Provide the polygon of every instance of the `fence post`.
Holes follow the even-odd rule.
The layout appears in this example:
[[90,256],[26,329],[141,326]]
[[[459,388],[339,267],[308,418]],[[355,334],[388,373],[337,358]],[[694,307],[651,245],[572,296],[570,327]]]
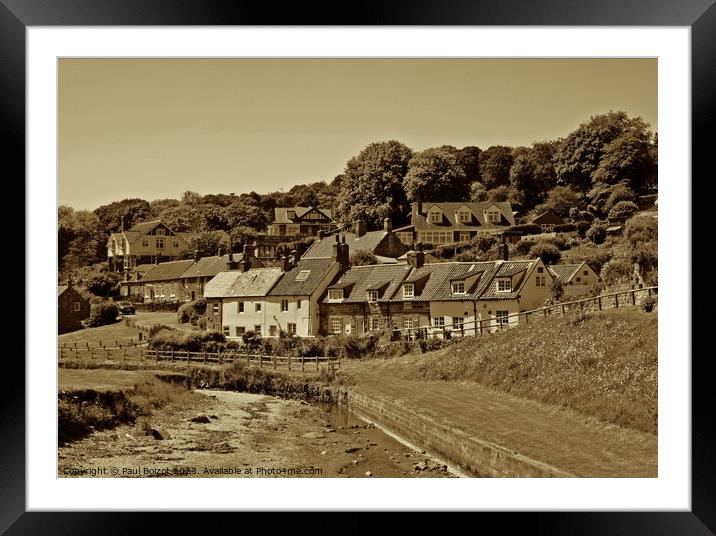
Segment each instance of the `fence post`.
[[206,364],[207,360],[207,353],[205,349],[203,352],[203,363]]
[[75,357],[77,360],[78,356],[78,349],[75,345]]
[[598,310],[602,311],[602,301],[601,297],[598,297]]
[[563,303],[561,307],[562,313],[562,315],[565,315],[565,306]]
[[171,361],[173,362],[175,358],[175,352],[173,347],[171,350]]
[[220,350],[218,353],[218,364],[221,365],[222,363],[222,353]]
[[618,308],[619,306],[618,301],[619,293],[616,293],[615,296],[615,308]]
[[143,348],[140,347],[140,356],[139,354],[140,365],[143,361]]
[[320,371],[319,370],[319,358],[320,357],[316,356],[316,372]]
[[106,348],[107,354],[107,358],[109,361],[110,357],[110,348],[108,347]]
[[247,352],[246,357],[246,362],[247,366],[250,366],[250,348]]
[[[632,303],[635,307],[636,304],[635,291],[633,291],[631,292],[632,298]],[[650,289],[649,291],[649,296],[650,294]]]
[[273,359],[273,366],[274,364],[273,368],[276,369],[277,367],[277,358],[274,354]]
[[290,355],[287,357],[288,361],[288,371],[292,370],[291,369],[291,357]]
[[126,348],[124,348],[123,351],[123,362],[126,362]]
[[303,355],[301,358],[301,372],[304,373],[305,369],[305,358]]

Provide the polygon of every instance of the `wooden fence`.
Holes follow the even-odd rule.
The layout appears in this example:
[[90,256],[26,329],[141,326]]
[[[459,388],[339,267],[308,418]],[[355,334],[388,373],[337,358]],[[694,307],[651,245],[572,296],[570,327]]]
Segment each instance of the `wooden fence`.
[[426,326],[415,328],[397,328],[393,330],[403,334],[410,339],[435,337],[442,338],[472,336],[499,331],[523,323],[527,324],[531,321],[557,314],[563,315],[574,312],[599,311],[608,309],[638,305],[645,298],[658,294],[658,286],[638,289],[631,289],[552,305],[495,318],[465,321],[460,324],[446,324],[442,326]]
[[233,363],[238,361],[244,363],[248,366],[255,366],[260,368],[285,369],[289,371],[312,372],[318,372],[323,368],[333,371],[339,371],[341,367],[341,361],[339,357],[314,356],[308,357],[255,355],[230,351],[226,352],[194,352],[175,350],[151,350],[144,347],[107,347],[103,348],[79,346],[75,347],[61,347],[59,349],[59,359],[98,359],[122,362],[131,361],[163,363],[179,363],[184,362],[187,366],[192,363],[221,365]]

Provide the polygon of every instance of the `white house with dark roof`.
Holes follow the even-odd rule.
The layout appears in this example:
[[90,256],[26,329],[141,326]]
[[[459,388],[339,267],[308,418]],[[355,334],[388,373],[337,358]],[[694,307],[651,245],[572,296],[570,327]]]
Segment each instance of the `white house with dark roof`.
[[326,233],[335,231],[338,228],[333,218],[330,210],[314,207],[276,207],[274,210],[274,220],[268,227],[268,235],[273,236],[291,237],[306,236],[316,236],[320,230]]
[[175,232],[159,220],[135,224],[131,229],[111,234],[107,242],[107,253],[110,269],[118,271],[129,270],[142,263],[155,263],[162,260],[167,261],[175,260],[179,255],[190,248],[191,242],[196,235],[191,233],[183,233]]
[[[353,232],[342,232],[339,239],[348,246],[349,255],[359,251],[366,251],[374,254],[381,263],[395,264],[397,258],[405,253],[408,248],[404,245],[393,231],[391,219],[386,218],[383,225],[383,229],[378,231],[367,231],[365,222],[361,221],[355,222]],[[338,235],[333,235],[316,239],[303,255],[304,259],[329,257],[332,253],[332,249]]]
[[395,229],[395,233],[404,244],[411,246],[417,243],[436,245],[451,244],[461,242],[466,242],[479,235],[499,235],[515,224],[514,214],[510,202],[486,202],[413,202],[411,213],[411,224]]
[[563,287],[564,295],[568,297],[577,297],[585,294],[598,285],[602,281],[599,275],[585,262],[580,263],[552,265],[548,267],[551,273],[559,280]]

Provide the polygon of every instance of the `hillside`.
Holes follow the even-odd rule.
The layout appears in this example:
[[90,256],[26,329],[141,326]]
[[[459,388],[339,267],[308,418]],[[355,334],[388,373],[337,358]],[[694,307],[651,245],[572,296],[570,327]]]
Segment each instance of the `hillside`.
[[467,338],[441,350],[417,356],[411,355],[385,362],[377,366],[386,367],[385,373],[396,374],[408,380],[459,382],[476,382],[486,387],[549,404],[565,407],[600,420],[654,434],[657,430],[657,314],[634,309],[604,311],[583,316],[551,317],[496,334],[475,338]]

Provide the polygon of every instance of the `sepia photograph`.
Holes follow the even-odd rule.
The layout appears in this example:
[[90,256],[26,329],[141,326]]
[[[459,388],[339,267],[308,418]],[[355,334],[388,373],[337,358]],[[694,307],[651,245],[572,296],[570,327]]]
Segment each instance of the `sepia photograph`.
[[57,478],[652,478],[659,478],[658,349],[658,133],[658,58],[104,58],[57,58]]

